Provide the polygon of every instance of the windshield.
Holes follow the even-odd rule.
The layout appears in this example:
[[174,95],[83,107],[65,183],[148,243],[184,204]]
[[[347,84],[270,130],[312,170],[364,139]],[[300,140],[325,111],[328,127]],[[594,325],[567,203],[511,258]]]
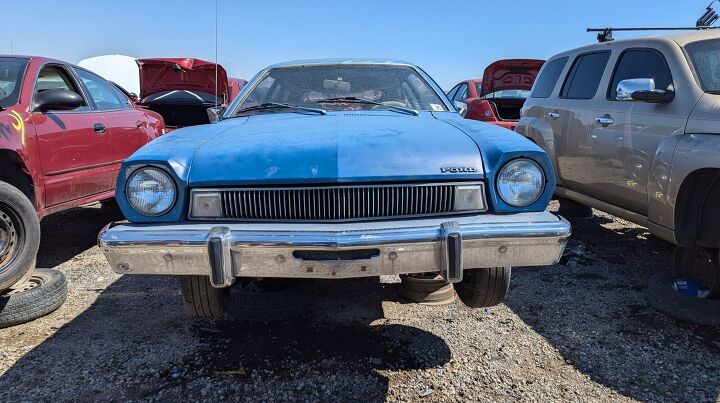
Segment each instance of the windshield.
[[712,39],[689,43],[685,47],[687,53],[702,87],[703,91],[708,92],[716,92],[720,93],[720,39]]
[[22,80],[28,60],[19,58],[0,57],[0,107],[5,108],[16,104],[18,101],[20,93]]
[[[398,107],[416,110],[448,111],[445,104],[431,86],[412,68],[405,66],[371,65],[320,65],[270,69],[250,92],[235,112],[260,105],[273,103],[323,109],[328,111],[380,109],[392,110]],[[273,108],[252,111],[256,113],[279,112],[288,112],[289,109]],[[356,102],[360,100],[372,102]]]

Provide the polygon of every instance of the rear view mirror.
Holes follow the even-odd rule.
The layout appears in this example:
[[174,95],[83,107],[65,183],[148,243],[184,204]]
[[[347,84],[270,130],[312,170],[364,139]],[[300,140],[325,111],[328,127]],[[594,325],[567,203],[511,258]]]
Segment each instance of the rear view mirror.
[[207,109],[207,113],[208,117],[210,123],[214,123],[219,121],[226,108],[223,106],[215,106]]
[[49,89],[37,93],[35,99],[36,109],[42,112],[56,110],[72,110],[82,106],[84,102],[82,97],[78,94],[74,92],[62,89]]
[[454,101],[453,103],[459,114],[464,117],[467,113],[467,109],[468,107],[466,103],[458,101]]
[[327,80],[323,80],[323,85],[324,89],[329,90],[333,90],[337,91],[348,92],[351,90],[351,86],[349,82],[338,80],[329,80],[325,79]]
[[619,82],[616,89],[616,101],[638,101],[654,103],[659,103],[670,102],[674,97],[674,91],[656,89],[654,80],[649,78],[639,78],[635,79],[627,79]]

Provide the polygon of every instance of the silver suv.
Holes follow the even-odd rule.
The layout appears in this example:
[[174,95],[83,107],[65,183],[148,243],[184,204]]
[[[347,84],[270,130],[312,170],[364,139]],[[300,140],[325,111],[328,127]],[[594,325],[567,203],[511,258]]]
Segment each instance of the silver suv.
[[542,69],[524,106],[516,130],[545,149],[551,158],[557,173],[558,184],[556,194],[563,204],[578,203],[601,210],[648,227],[653,234],[677,245],[674,264],[677,275],[697,278],[716,295],[720,295],[720,119],[720,36],[713,29],[677,35],[644,37],[600,43],[561,53],[549,59]]

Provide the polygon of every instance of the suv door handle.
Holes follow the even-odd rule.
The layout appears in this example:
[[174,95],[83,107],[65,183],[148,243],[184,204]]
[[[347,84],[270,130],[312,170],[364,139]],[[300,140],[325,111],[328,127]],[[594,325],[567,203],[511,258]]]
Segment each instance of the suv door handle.
[[554,120],[558,119],[560,116],[561,115],[557,112],[548,112],[547,115]]
[[606,116],[601,117],[597,117],[596,116],[595,121],[604,127],[606,127],[609,125],[614,123],[614,119],[606,115]]
[[106,132],[106,128],[103,124],[99,123],[95,123],[93,126],[93,130],[98,134],[103,134]]

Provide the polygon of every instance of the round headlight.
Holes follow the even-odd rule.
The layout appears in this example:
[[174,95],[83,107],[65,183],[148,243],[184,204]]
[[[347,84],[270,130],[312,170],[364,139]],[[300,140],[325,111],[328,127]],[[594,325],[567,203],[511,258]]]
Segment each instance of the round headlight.
[[521,158],[509,162],[499,172],[497,179],[497,187],[499,194],[503,201],[515,207],[525,207],[535,202],[541,195],[543,191],[545,183],[545,178],[542,168],[535,162],[526,158]]
[[175,184],[172,178],[162,170],[157,168],[148,167],[139,169],[132,174],[127,181],[126,190],[126,194],[129,202],[133,209],[139,213],[148,216],[158,216],[164,214],[171,209],[174,204],[176,196],[176,189]]

